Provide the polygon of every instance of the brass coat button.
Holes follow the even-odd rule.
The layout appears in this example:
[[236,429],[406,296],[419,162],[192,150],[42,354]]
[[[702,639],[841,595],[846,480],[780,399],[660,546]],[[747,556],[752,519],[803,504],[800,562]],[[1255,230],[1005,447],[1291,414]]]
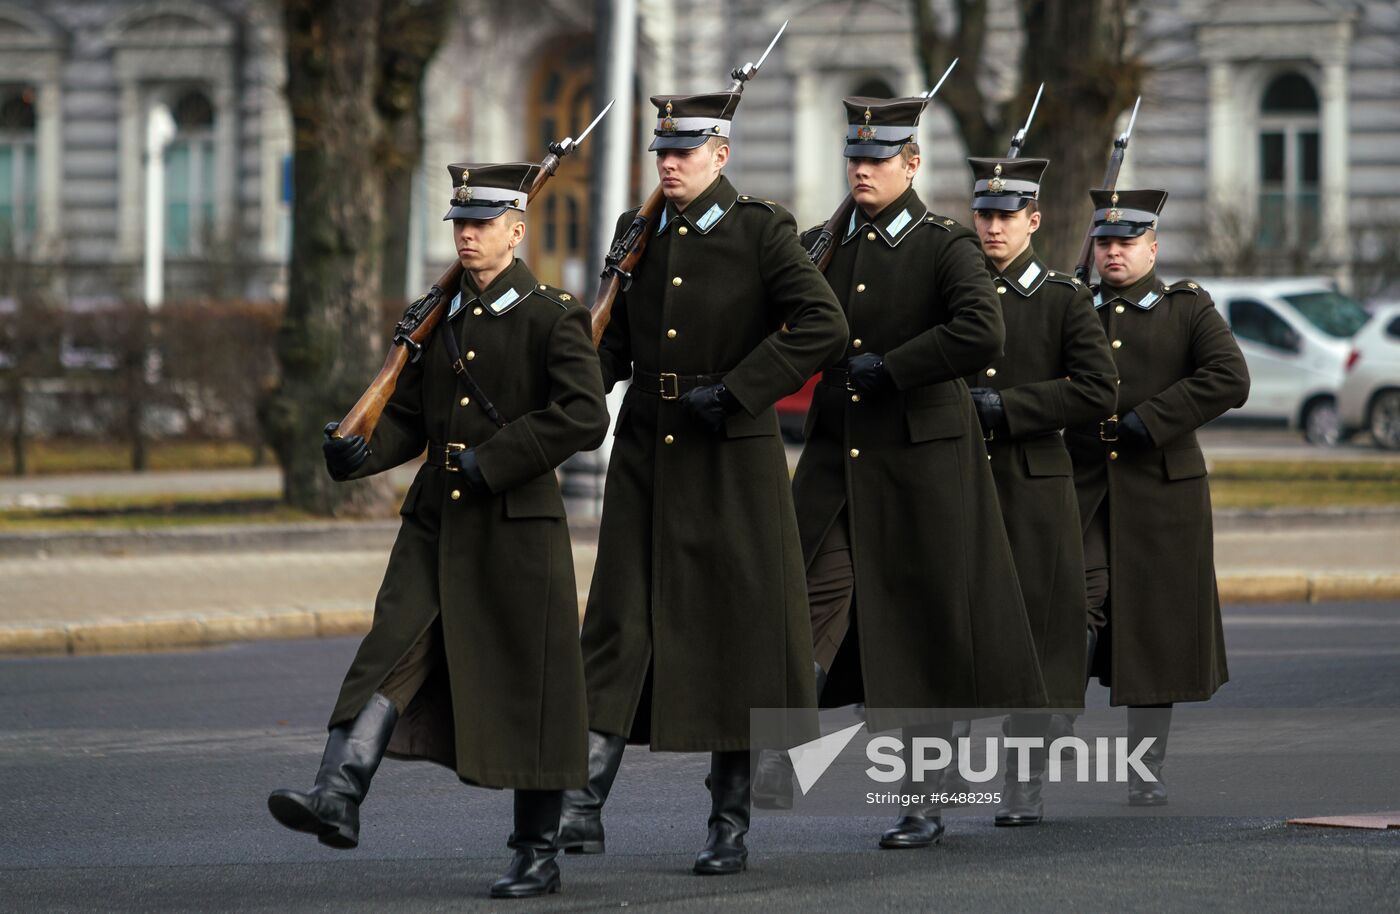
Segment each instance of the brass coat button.
[[682,284],[682,277],[677,276],[672,279],[672,285],[678,287]]
[[450,494],[450,498],[455,501],[460,499],[461,495],[460,490],[453,489]]
[[1114,460],[1118,459],[1118,451],[1110,451],[1109,456],[1110,460]]
[[993,377],[997,374],[997,370],[993,367],[989,367],[986,371],[987,377]]
[[856,292],[860,293],[865,291],[866,287],[865,283],[859,283],[856,288]]
[[858,458],[860,451],[856,448],[852,448],[849,453],[852,458]]
[[467,351],[465,358],[469,361],[473,360],[476,356],[475,351]]
[[1120,314],[1125,313],[1125,306],[1120,304],[1115,307],[1115,313]]
[[688,228],[683,225],[678,228],[678,235],[684,236],[688,234]]
[[851,402],[857,403],[860,402],[860,394],[852,394],[851,398]]
[[996,289],[997,293],[1002,294],[1006,292],[1006,286],[998,286]]
[[1122,347],[1122,340],[1112,340],[1111,347],[1116,350]]
[[672,328],[673,329],[668,329],[666,334],[668,339],[672,339],[676,338],[678,334],[676,330]]
[[664,439],[664,443],[667,445],[673,444],[675,439],[673,435],[667,434]]
[[874,241],[877,237],[875,231],[869,231],[866,236],[867,240]]
[[483,310],[479,305],[473,309],[472,314],[475,316],[480,316],[483,314]]
[[460,399],[460,406],[465,407],[470,405],[470,398],[465,396]]
[[857,338],[852,341],[852,347],[858,349],[862,347],[862,340]]

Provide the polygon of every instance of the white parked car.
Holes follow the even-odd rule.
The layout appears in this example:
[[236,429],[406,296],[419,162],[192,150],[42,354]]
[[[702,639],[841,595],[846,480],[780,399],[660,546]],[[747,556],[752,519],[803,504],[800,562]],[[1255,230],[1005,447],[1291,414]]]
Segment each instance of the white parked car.
[[1400,449],[1400,302],[1374,306],[1370,320],[1352,340],[1352,352],[1346,365],[1346,376],[1339,395],[1340,416],[1344,434],[1368,429],[1377,445],[1389,449]]
[[1342,438],[1337,402],[1351,348],[1351,339],[1367,321],[1368,314],[1360,303],[1338,292],[1332,279],[1325,277],[1270,278],[1198,278],[1229,324],[1246,359],[1252,382],[1247,404],[1228,415],[1233,418],[1283,423],[1301,430],[1309,443],[1332,446]]

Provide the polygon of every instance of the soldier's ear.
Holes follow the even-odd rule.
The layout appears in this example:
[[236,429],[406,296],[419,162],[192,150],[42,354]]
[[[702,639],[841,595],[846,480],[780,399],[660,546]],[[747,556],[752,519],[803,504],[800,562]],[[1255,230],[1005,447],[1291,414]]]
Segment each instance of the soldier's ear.
[[1028,218],[1029,228],[1029,232],[1033,234],[1038,230],[1041,222],[1041,215],[1038,210],[1030,213]]

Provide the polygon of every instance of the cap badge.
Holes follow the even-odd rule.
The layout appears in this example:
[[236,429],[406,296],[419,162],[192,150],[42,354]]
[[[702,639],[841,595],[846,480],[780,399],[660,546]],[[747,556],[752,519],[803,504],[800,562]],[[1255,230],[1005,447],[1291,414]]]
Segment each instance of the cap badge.
[[992,193],[1002,193],[1005,189],[1005,181],[1000,177],[1002,169],[1001,165],[997,164],[994,169],[994,177],[989,180],[988,185],[988,190]]
[[672,116],[672,101],[667,101],[665,108],[665,116],[661,119],[659,129],[663,132],[670,133],[674,133],[676,129],[675,121]]
[[465,204],[471,201],[473,194],[472,188],[463,183],[456,189],[454,197],[457,203]]
[[876,131],[870,124],[872,113],[868,106],[864,113],[864,124],[858,128],[856,136],[857,141],[862,142],[869,142],[875,139]]
[[1115,191],[1111,197],[1110,201],[1113,207],[1109,209],[1106,215],[1106,221],[1110,223],[1118,223],[1121,219],[1121,211],[1116,207],[1119,197]]

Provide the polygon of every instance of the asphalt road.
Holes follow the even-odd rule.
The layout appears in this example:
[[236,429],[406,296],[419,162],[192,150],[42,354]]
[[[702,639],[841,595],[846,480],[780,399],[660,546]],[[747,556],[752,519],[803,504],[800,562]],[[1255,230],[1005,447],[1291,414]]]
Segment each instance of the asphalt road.
[[[608,854],[563,860],[564,894],[525,902],[489,902],[485,890],[508,860],[510,794],[469,788],[436,766],[385,762],[366,804],[361,847],[340,853],[274,825],[263,804],[270,788],[310,784],[323,742],[323,720],[356,644],[349,638],[235,645],[208,652],[0,661],[0,911],[439,911],[504,905],[537,910],[592,910],[640,907],[692,911],[731,909],[777,911],[972,908],[1027,910],[1395,910],[1400,891],[1400,833],[1285,826],[1280,818],[1052,818],[1040,827],[1003,831],[984,819],[958,818],[940,846],[924,851],[880,851],[874,843],[884,819],[757,819],[750,836],[751,870],[738,877],[703,879],[688,872],[705,830],[704,758],[629,750],[607,812]],[[1233,677],[1215,703],[1242,708],[1400,708],[1400,604],[1232,606],[1226,624]],[[1400,796],[1376,796],[1376,810],[1400,809]]]

